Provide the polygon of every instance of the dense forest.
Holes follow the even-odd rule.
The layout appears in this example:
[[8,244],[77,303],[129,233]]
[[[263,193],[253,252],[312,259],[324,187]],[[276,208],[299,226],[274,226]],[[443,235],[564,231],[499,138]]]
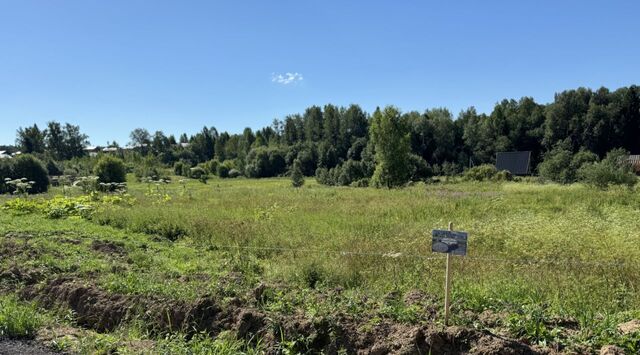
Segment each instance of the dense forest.
[[[371,115],[355,104],[345,107],[331,105],[309,107],[303,113],[293,114],[255,131],[248,127],[240,134],[220,132],[214,127],[205,127],[199,132],[190,136],[184,133],[177,138],[159,131],[152,133],[142,127],[130,133],[129,149],[113,149],[111,154],[121,155],[127,161],[142,161],[148,166],[155,164],[174,168],[178,175],[189,175],[194,169],[224,177],[246,176],[254,178],[286,175],[296,161],[304,176],[317,176],[320,182],[333,185],[347,185],[371,177],[383,185],[394,185],[379,174],[396,175],[392,180],[420,179],[433,175],[455,175],[472,166],[495,163],[496,152],[531,150],[534,172],[545,158],[557,157],[559,152],[571,155],[587,153],[600,160],[612,149],[621,148],[630,153],[640,154],[640,86],[630,86],[611,91],[604,87],[594,91],[585,87],[556,93],[553,103],[539,104],[529,97],[503,100],[497,103],[490,114],[479,113],[472,107],[461,112],[456,117],[446,108],[429,109],[423,112],[411,111],[402,113],[394,107],[378,108]],[[63,161],[77,161],[88,152],[83,149],[89,142],[77,126],[51,122],[41,130],[37,125],[18,129],[15,147],[24,153],[33,153],[48,163],[49,167],[62,173],[75,167]],[[115,141],[108,146],[119,147]]]

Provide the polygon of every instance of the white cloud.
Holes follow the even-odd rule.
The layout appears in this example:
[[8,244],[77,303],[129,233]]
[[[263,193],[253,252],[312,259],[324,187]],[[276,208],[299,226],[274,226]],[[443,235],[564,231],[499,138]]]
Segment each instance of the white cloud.
[[284,85],[294,84],[299,82],[303,80],[303,78],[302,74],[298,73],[292,73],[288,72],[284,74],[277,74],[273,73],[272,76],[272,82],[275,82]]

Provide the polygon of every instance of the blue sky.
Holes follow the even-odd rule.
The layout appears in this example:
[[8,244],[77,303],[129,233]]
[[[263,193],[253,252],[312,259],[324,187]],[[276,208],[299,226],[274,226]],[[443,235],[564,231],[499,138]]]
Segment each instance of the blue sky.
[[139,127],[171,133],[194,133],[205,125],[238,133],[245,127],[259,128],[311,105],[360,103],[366,111],[392,103],[405,111],[445,106],[455,113],[472,105],[482,112],[489,112],[500,99],[530,96],[541,102],[550,102],[555,92],[580,86],[613,88],[640,83],[640,1],[332,1],[142,1],[138,0],[16,1],[0,0],[0,144],[13,143],[17,127],[54,120],[78,124],[94,145],[113,140],[126,144],[130,130]]

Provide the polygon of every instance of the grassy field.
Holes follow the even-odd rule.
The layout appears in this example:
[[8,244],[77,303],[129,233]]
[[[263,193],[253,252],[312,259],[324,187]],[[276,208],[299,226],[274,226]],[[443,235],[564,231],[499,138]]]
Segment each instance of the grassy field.
[[[62,350],[85,352],[163,352],[167,353],[354,352],[359,344],[341,340],[345,323],[354,324],[357,332],[384,335],[383,325],[445,329],[441,324],[445,257],[431,253],[430,232],[453,223],[455,229],[469,232],[468,256],[454,258],[452,322],[455,326],[507,336],[540,351],[595,352],[604,344],[617,344],[631,352],[640,351],[640,333],[621,334],[616,325],[640,317],[640,192],[623,188],[600,191],[580,185],[563,186],[528,183],[478,183],[456,182],[414,186],[397,190],[324,187],[309,179],[303,188],[293,189],[288,179],[187,181],[179,184],[177,178],[171,184],[159,185],[131,182],[127,197],[81,197],[80,191],[69,191],[69,198],[56,197],[64,192],[57,187],[45,196],[18,200],[2,196],[5,207],[0,212],[0,283],[6,312],[14,308],[41,309],[36,318],[13,320],[0,311],[0,330],[11,336],[35,336]],[[176,309],[198,309],[210,297],[219,313],[236,310],[210,327],[192,317],[196,312],[168,315]],[[101,308],[82,300],[84,293],[109,305]],[[55,329],[71,329],[58,335]]]

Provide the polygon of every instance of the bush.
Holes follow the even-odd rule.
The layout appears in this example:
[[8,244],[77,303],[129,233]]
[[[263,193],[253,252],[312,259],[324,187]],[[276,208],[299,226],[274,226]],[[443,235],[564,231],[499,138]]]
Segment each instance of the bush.
[[480,181],[491,180],[497,174],[497,170],[495,166],[490,164],[484,164],[468,169],[463,175],[463,179],[471,181]]
[[176,175],[183,176],[184,164],[182,161],[177,161],[179,162],[174,163],[173,170],[174,168],[174,174]]
[[502,171],[498,171],[493,177],[492,180],[499,182],[506,181],[512,181],[513,179],[512,173],[506,170],[500,170]]
[[61,169],[56,162],[52,160],[48,160],[46,166],[48,173],[49,176],[58,176],[62,175],[62,171]]
[[364,178],[359,180],[358,180],[350,184],[350,186],[355,187],[368,187],[370,183],[370,179],[368,178]]
[[292,186],[296,188],[303,186],[305,181],[304,180],[304,176],[302,172],[300,160],[296,159],[293,164],[292,170],[291,173],[291,178]]
[[335,168],[336,172],[335,173],[337,177],[337,181],[336,181],[338,185],[347,186],[370,175],[367,174],[364,164],[360,161],[348,160]]
[[155,157],[151,156],[147,156],[140,162],[135,166],[134,170],[134,174],[138,181],[142,181],[147,178],[150,178],[154,180],[158,180],[168,178],[163,172],[161,167],[159,163]]
[[432,171],[426,160],[419,156],[415,154],[410,154],[409,160],[412,166],[411,181],[417,181],[424,180],[432,176]]
[[209,174],[216,175],[218,174],[217,169],[220,164],[220,163],[217,159],[213,159],[208,161],[203,165]]
[[633,170],[631,165],[627,160],[629,153],[622,149],[616,149],[609,152],[602,161],[584,164],[578,171],[578,175],[581,181],[587,184],[603,189],[611,185],[626,185],[630,187],[634,186],[637,182],[637,178]]
[[247,154],[245,169],[245,175],[252,178],[272,177],[282,175],[286,170],[286,163],[284,151],[279,148],[271,148],[262,146],[253,149]]
[[94,173],[98,178],[98,183],[121,183],[126,182],[126,171],[124,162],[121,159],[106,155],[100,158],[94,168]]
[[13,159],[13,179],[25,178],[29,181],[33,181],[34,183],[30,191],[33,193],[41,193],[47,191],[50,183],[47,171],[44,164],[37,158],[29,154],[22,154]]
[[230,169],[228,173],[228,177],[231,178],[236,178],[242,176],[242,174],[239,170],[235,169]]
[[189,177],[195,179],[200,179],[202,176],[207,174],[204,168],[198,166],[196,167],[190,168],[189,173]]
[[579,151],[574,156],[569,148],[568,142],[561,142],[545,155],[543,162],[539,164],[538,169],[540,177],[547,180],[563,184],[573,183],[578,179],[577,172],[583,165],[597,161],[597,157],[594,153],[584,150]]
[[3,193],[11,192],[11,188],[5,183],[5,179],[13,179],[14,176],[13,171],[13,164],[11,159],[0,159],[0,194],[5,194]]
[[226,165],[224,164],[218,164],[216,170],[216,174],[221,178],[227,178],[229,177],[229,173],[231,169]]
[[363,161],[347,160],[347,161],[331,169],[323,168],[318,168],[316,171],[316,180],[321,184],[332,186],[351,186],[354,182],[370,178],[373,172],[372,170],[372,166]]

